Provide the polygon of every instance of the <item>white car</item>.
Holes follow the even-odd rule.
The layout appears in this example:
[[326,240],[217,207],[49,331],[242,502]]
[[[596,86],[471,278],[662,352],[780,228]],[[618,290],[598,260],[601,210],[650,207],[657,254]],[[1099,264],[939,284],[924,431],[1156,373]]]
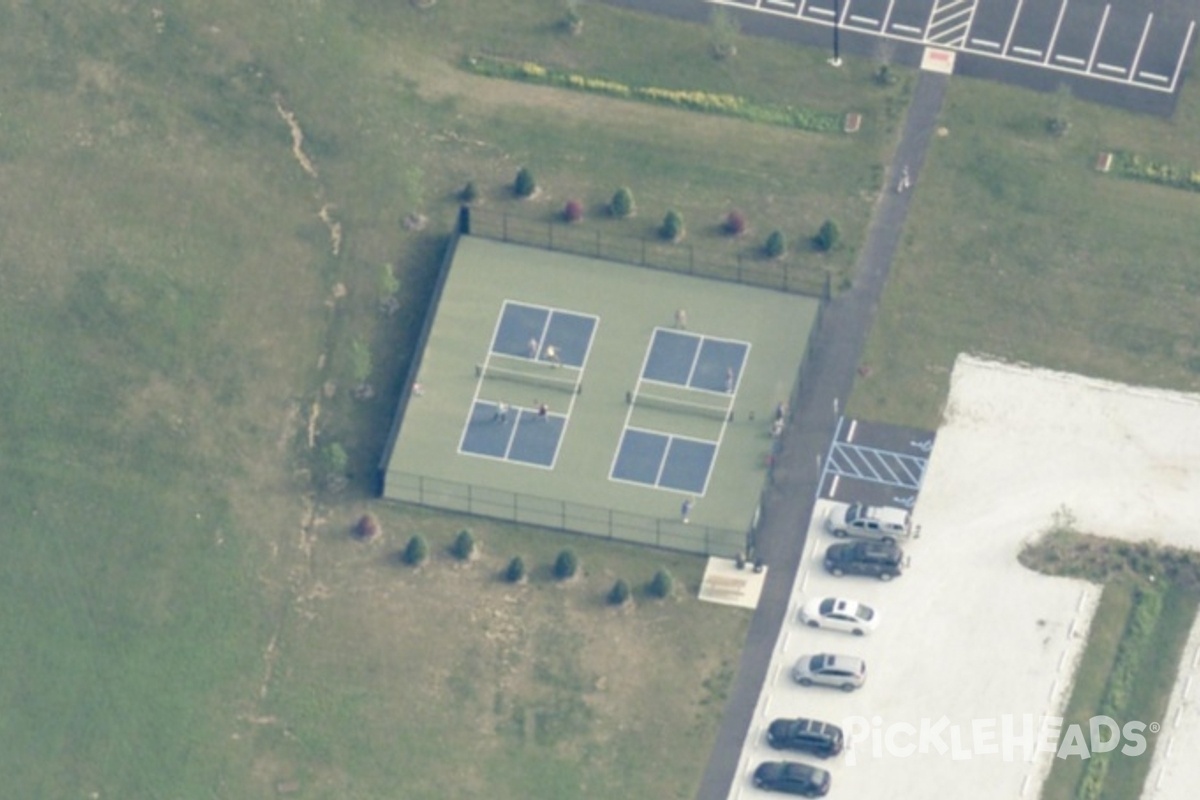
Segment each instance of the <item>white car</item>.
[[800,613],[800,620],[809,627],[824,628],[848,632],[857,635],[863,635],[873,630],[878,625],[878,613],[872,608],[853,600],[833,597],[811,599],[803,606]]

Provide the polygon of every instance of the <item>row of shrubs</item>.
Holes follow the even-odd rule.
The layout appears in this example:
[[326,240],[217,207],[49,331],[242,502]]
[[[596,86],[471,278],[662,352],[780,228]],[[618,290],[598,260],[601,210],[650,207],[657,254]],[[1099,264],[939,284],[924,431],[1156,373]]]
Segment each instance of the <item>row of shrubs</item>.
[[[553,576],[559,581],[572,579],[579,572],[579,560],[574,551],[568,548],[559,552],[552,567]],[[409,566],[417,566],[428,560],[429,548],[427,540],[419,534],[412,536],[400,554],[400,559]],[[460,561],[469,561],[476,554],[476,543],[470,531],[464,529],[457,534],[450,548],[450,553]],[[674,578],[666,569],[659,569],[647,585],[646,590],[649,595],[662,599],[671,596],[674,588]],[[503,579],[510,583],[520,583],[527,578],[528,570],[522,557],[516,556],[510,560],[502,573]],[[631,598],[630,584],[625,579],[617,579],[607,595],[608,602],[614,605],[623,605]]]
[[735,95],[624,84],[616,81],[559,70],[529,61],[518,61],[477,54],[466,59],[466,67],[473,72],[488,76],[561,87],[621,98],[672,106],[816,132],[840,132],[842,119],[839,114],[813,111],[786,105],[755,103]]
[[1113,165],[1117,174],[1124,177],[1192,191],[1200,191],[1200,169],[1146,159],[1134,153],[1119,151],[1114,154]]
[[[1098,713],[1120,720],[1126,707],[1144,655],[1149,648],[1162,611],[1163,601],[1162,591],[1156,587],[1139,587],[1135,590],[1126,630],[1119,645],[1104,693],[1099,705]],[[1097,753],[1088,761],[1076,792],[1076,800],[1098,800],[1102,795],[1112,753]]]
[[[668,210],[659,228],[659,236],[668,241],[679,241],[684,237],[686,230],[683,216],[677,210]],[[617,218],[626,218],[633,215],[635,208],[633,195],[629,187],[620,187],[607,206],[610,215]],[[819,250],[827,252],[836,248],[840,241],[840,231],[834,220],[826,220],[813,238],[813,245]],[[515,195],[522,198],[532,197],[538,190],[537,180],[528,167],[521,167],[517,173],[512,186]],[[786,254],[789,246],[785,234],[779,230],[773,230],[763,243],[763,253],[769,258],[779,258]],[[722,223],[722,231],[731,236],[740,236],[747,232],[749,224],[745,215],[736,209],[727,213]],[[568,223],[578,223],[584,219],[584,204],[577,199],[570,199],[565,202],[562,212],[562,220]],[[459,194],[461,201],[471,203],[478,199],[479,193],[474,182],[468,182]]]

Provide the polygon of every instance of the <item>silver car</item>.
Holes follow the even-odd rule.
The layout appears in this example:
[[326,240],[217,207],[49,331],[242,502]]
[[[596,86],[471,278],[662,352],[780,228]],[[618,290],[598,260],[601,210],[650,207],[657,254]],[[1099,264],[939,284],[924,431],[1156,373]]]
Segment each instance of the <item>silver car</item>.
[[839,688],[845,691],[853,691],[864,685],[866,678],[866,665],[863,659],[851,656],[822,653],[802,656],[792,669],[792,678],[802,686],[823,685]]

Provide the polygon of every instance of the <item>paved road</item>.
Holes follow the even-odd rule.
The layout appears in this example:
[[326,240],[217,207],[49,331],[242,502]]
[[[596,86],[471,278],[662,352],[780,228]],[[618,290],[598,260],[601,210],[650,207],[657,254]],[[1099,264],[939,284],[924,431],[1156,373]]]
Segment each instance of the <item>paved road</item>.
[[[841,51],[887,63],[917,67],[928,44],[957,52],[955,73],[1045,91],[1067,87],[1076,97],[1141,113],[1169,116],[1174,112],[1195,40],[1199,38],[1200,0],[959,0],[839,0]],[[810,46],[832,49],[833,0],[605,0],[608,4],[703,23],[709,19],[715,1],[733,12],[746,34],[770,37]]]
[[786,611],[804,545],[800,521],[810,518],[821,478],[820,458],[827,452],[836,427],[835,399],[843,409],[901,236],[913,192],[918,190],[921,165],[935,129],[948,80],[943,74],[921,73],[892,165],[893,176],[907,165],[915,187],[899,195],[893,182],[878,200],[859,261],[854,287],[831,301],[818,331],[808,378],[800,391],[774,472],[774,485],[766,498],[764,520],[758,538],[758,552],[769,568],[761,600],[751,621],[748,636],[717,739],[701,783],[698,800],[726,800],[735,771]]

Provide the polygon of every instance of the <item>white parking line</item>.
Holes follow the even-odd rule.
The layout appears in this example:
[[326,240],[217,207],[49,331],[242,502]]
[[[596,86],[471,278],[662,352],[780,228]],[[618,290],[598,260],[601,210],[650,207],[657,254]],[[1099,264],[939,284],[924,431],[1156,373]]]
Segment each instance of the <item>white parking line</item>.
[[[1196,25],[1195,19],[1190,24],[1182,46],[1170,87],[1171,92],[1175,91],[1175,85],[1178,80],[1181,71],[1184,58],[1189,51],[1190,42]],[[1197,650],[1197,657],[1200,658],[1200,650]]]
[[877,18],[869,17],[855,14],[851,14],[848,18],[852,21],[874,25],[878,25],[879,21]]
[[922,34],[922,29],[914,26],[898,23],[892,26],[892,30],[903,31],[909,33],[918,34]]
[[852,420],[849,428],[847,433],[846,443],[853,443],[857,425],[857,419]]
[[797,3],[793,2],[789,2],[786,0],[765,0],[766,4],[769,5],[785,8],[790,11],[798,11]]
[[881,31],[886,31],[893,11],[895,0],[889,0],[887,12],[886,13],[882,24],[880,28]]
[[1095,69],[1121,75],[1126,75],[1126,69],[1120,66],[1108,64],[1103,62],[1100,62],[1095,65]]
[[1006,53],[1008,51],[1022,7],[1023,0],[1018,0],[1017,6],[1014,12],[1010,27],[1003,46],[1002,51]]
[[1136,74],[1140,78],[1144,78],[1165,84],[1170,84],[1170,77],[1144,70]]
[[1051,38],[1047,46],[1046,53],[1046,60],[1048,61],[1052,52],[1053,52],[1063,18],[1068,4],[1068,0],[1063,0],[1052,34]]
[[839,480],[840,480],[840,474],[835,474],[835,475],[830,487],[830,496],[831,498],[835,496]]
[[1013,46],[1009,52],[1036,57],[1040,57],[1044,54],[1041,50],[1020,46]]
[[970,43],[976,46],[994,49],[999,49],[1001,45],[997,42],[990,40],[976,38],[972,38]]
[[1130,75],[1136,74],[1146,40],[1153,18],[1153,13],[1148,13],[1147,18],[1139,44],[1129,70]]
[[1091,72],[1106,25],[1111,7],[1112,6],[1106,4],[1102,17],[1094,42],[1092,50],[1086,68],[1088,72]]
[[1076,57],[1058,54],[1054,55],[1054,60],[1057,61],[1077,66],[1084,66],[1086,63],[1084,59]]
[[815,15],[819,15],[829,17],[834,17],[834,12],[833,10],[820,7],[810,8],[810,13]]

